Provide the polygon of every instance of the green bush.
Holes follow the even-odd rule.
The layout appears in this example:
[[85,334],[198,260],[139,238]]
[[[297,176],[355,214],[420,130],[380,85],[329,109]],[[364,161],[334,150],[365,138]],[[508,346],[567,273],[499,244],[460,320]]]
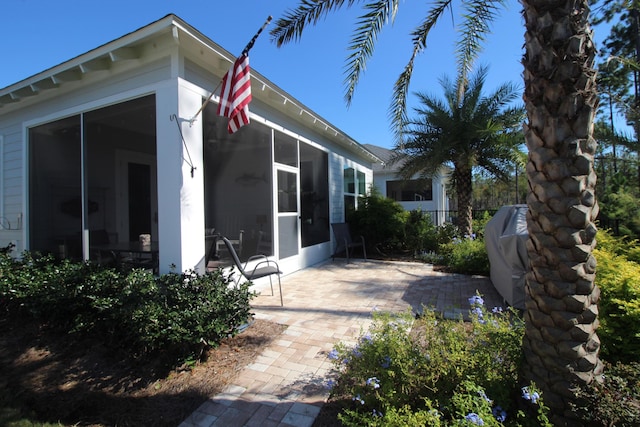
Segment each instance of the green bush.
[[602,229],[597,232],[597,249],[606,251],[623,257],[627,260],[640,264],[640,245],[638,244],[638,240],[629,238],[624,236],[615,236],[611,230]]
[[458,227],[451,223],[445,223],[437,228],[437,239],[438,245],[443,245],[452,242],[454,238],[458,237],[459,233]]
[[83,337],[98,338],[108,346],[125,350],[134,358],[143,359],[161,354],[170,363],[177,363],[199,356],[205,349],[217,345],[221,339],[236,332],[250,317],[250,299],[255,295],[249,289],[249,282],[235,287],[231,278],[218,271],[199,275],[191,270],[181,274],[172,273],[157,277],[143,270],[133,270],[126,273],[88,263],[76,263],[64,260],[57,261],[48,256],[24,253],[21,261],[12,259],[8,254],[0,254],[0,307],[6,316],[29,316],[54,328]]
[[397,251],[401,249],[405,240],[405,225],[408,214],[399,203],[389,198],[381,196],[373,187],[370,195],[359,199],[358,208],[347,213],[347,220],[350,224],[351,230],[354,235],[363,235],[368,247],[384,253]]
[[626,257],[627,253],[636,254],[637,245],[629,245],[627,240],[613,237],[606,232],[600,230],[597,235],[599,244],[594,251],[594,255],[597,261],[596,283],[602,291],[599,304],[600,324],[598,334],[601,339],[603,357],[612,362],[620,361],[627,362],[637,360],[637,355],[640,350],[640,265]]
[[482,298],[475,296],[470,301],[474,306],[471,323],[438,319],[433,311],[425,309],[416,321],[410,312],[399,314],[374,312],[374,321],[370,331],[360,337],[355,345],[340,343],[329,355],[338,373],[331,385],[331,400],[343,402],[344,408],[338,417],[344,426],[425,426],[481,425],[538,426],[550,425],[546,417],[547,408],[543,404],[539,393],[532,384],[522,387],[518,383],[518,374],[521,363],[521,345],[524,332],[524,323],[514,311],[503,311],[497,308],[488,313],[482,305]]
[[433,223],[429,214],[425,214],[420,210],[414,210],[409,212],[406,222],[404,234],[406,235],[405,242],[406,249],[410,252],[417,255],[427,252],[432,252],[438,250],[438,229]]
[[580,390],[578,395],[586,401],[584,407],[575,409],[590,426],[603,426],[630,427],[640,425],[640,367],[640,363],[636,362],[625,364],[620,363],[612,364],[605,362],[605,375],[603,384],[595,383]]
[[463,274],[472,274],[489,276],[490,272],[490,264],[485,244],[483,239],[470,236],[471,237],[460,238],[454,237],[451,242],[440,245],[439,252],[445,264],[451,272]]
[[485,210],[478,217],[473,219],[472,227],[475,232],[477,236],[482,237],[484,236],[484,232],[487,224],[492,218],[493,216],[490,212]]

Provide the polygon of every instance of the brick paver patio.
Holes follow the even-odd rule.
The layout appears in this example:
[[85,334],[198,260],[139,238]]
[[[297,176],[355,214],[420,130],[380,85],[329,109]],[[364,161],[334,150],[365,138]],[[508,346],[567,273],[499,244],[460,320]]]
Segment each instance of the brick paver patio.
[[504,305],[503,301],[487,277],[451,274],[434,271],[430,265],[406,262],[352,260],[348,264],[340,258],[282,277],[284,307],[280,307],[279,295],[272,296],[267,284],[256,285],[256,290],[263,292],[252,304],[256,317],[284,324],[288,327],[280,338],[267,347],[258,358],[241,372],[235,382],[220,394],[212,397],[198,408],[180,427],[242,426],[311,426],[329,394],[325,385],[332,368],[327,356],[336,343],[343,341],[355,341],[371,323],[371,312],[375,309],[386,311],[403,311],[411,307],[415,313],[424,305],[435,309],[447,318],[456,318],[469,312],[468,298],[478,292],[483,295],[487,308]]

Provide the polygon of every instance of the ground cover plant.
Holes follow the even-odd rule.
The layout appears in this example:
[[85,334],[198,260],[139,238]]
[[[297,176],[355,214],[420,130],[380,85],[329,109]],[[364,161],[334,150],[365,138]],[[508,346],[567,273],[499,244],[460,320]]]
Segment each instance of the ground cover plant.
[[[548,409],[544,404],[544,395],[531,383],[520,383],[519,375],[522,359],[523,322],[518,312],[495,307],[490,309],[483,306],[483,299],[478,295],[471,297],[471,321],[439,319],[433,311],[426,309],[417,317],[412,313],[373,312],[374,322],[369,331],[363,332],[356,343],[339,343],[329,355],[335,366],[334,377],[326,384],[331,390],[331,397],[316,421],[315,427],[339,425],[355,426],[550,426]],[[634,363],[609,365],[604,383],[577,390],[583,404],[573,409],[586,426],[632,426],[640,424],[640,364]]]
[[345,426],[384,426],[521,425],[542,426],[549,425],[543,400],[533,384],[518,384],[518,371],[521,361],[521,345],[524,328],[522,320],[516,312],[497,307],[487,310],[480,295],[470,297],[473,308],[471,322],[439,319],[432,310],[425,308],[416,319],[413,313],[395,313],[373,312],[374,322],[370,330],[362,335],[355,345],[344,343],[338,344],[329,356],[333,360],[337,375],[328,385],[331,389],[331,406],[339,408],[338,420]]

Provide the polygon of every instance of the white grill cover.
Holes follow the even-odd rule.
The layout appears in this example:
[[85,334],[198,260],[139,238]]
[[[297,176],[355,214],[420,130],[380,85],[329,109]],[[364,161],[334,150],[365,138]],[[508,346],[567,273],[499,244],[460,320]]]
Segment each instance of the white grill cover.
[[528,263],[528,257],[526,247],[528,236],[526,220],[527,205],[511,205],[501,207],[486,225],[484,239],[490,263],[490,278],[495,288],[509,305],[519,309],[524,309],[525,289],[525,275]]

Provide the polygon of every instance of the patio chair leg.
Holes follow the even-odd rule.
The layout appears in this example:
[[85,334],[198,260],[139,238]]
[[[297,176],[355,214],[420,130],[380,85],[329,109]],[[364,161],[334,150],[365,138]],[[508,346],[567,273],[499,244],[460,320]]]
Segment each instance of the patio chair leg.
[[272,296],[274,296],[274,291],[272,281],[272,279],[270,275],[269,277],[271,288]]
[[283,297],[281,284],[280,275],[278,275],[279,285],[280,297],[281,303],[282,308],[283,306]]

